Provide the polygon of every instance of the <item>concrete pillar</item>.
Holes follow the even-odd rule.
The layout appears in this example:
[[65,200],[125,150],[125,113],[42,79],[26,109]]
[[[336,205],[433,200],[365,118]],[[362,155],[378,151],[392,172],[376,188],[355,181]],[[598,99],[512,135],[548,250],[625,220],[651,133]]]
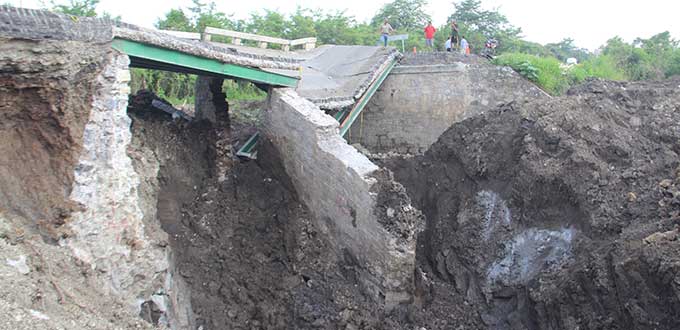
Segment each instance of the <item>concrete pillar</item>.
[[226,94],[222,92],[223,79],[214,77],[204,76],[198,76],[195,87],[195,116],[196,120],[207,120],[213,123],[217,123],[218,117],[225,118],[227,117],[228,106],[226,100]]
[[215,136],[215,163],[214,174],[220,183],[224,181],[232,166],[232,160],[233,152],[231,144],[230,126],[228,112],[228,104],[226,100],[226,94],[222,91],[223,79],[214,77],[204,76],[199,76],[196,83],[195,96],[195,120],[207,120],[212,123]]

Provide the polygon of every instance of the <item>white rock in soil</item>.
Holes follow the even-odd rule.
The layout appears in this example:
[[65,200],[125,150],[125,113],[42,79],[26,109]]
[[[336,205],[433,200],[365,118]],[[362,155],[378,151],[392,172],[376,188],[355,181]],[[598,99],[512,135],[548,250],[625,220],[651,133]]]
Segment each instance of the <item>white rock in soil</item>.
[[22,255],[16,260],[10,259],[8,258],[6,261],[7,265],[16,268],[18,272],[24,275],[25,275],[31,272],[26,262],[26,256]]

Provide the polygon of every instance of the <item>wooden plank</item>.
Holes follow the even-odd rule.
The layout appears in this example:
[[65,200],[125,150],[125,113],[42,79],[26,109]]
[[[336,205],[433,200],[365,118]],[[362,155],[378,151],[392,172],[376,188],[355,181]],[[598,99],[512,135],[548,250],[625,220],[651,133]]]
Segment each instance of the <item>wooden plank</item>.
[[292,40],[290,41],[290,45],[293,46],[301,45],[309,43],[315,43],[317,42],[317,38],[311,37],[309,38],[305,38]]
[[266,71],[260,69],[225,63],[212,59],[205,58],[177,51],[123,39],[114,39],[112,43],[113,48],[130,56],[178,67],[207,72],[224,76],[246,80],[267,85],[293,87],[297,86],[298,78]]
[[253,34],[240,32],[209,27],[205,27],[205,34],[212,34],[217,35],[248,40],[285,45],[289,45],[290,41],[286,39],[264,36]]

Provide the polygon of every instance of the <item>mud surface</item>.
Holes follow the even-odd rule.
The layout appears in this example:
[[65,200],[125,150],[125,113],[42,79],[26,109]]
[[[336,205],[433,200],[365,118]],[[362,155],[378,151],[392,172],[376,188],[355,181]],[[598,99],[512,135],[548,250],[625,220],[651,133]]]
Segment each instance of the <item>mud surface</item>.
[[414,203],[427,216],[427,228],[419,238],[418,302],[423,309],[415,315],[415,324],[430,329],[680,329],[680,244],[678,229],[680,222],[680,79],[642,84],[592,81],[570,91],[567,96],[518,106],[512,104],[456,124],[446,131],[424,156],[383,161],[406,188]]
[[[159,163],[158,219],[169,236],[179,272],[191,289],[191,302],[197,325],[206,329],[353,329],[376,328],[389,321],[361,292],[356,277],[358,269],[351,258],[335,254],[322,234],[312,224],[308,211],[297,199],[279,162],[275,151],[265,142],[258,149],[258,161],[235,161],[226,181],[219,183],[213,175],[215,138],[212,126],[205,122],[188,123],[181,120],[173,120],[170,115],[152,110],[130,112],[133,122],[133,153],[155,158]],[[234,143],[246,140],[252,128],[232,122]]]

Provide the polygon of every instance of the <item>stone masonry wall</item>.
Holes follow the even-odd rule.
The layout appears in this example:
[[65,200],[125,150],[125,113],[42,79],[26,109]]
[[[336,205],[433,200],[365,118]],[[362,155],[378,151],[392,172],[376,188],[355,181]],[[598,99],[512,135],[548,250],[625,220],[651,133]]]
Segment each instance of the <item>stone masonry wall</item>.
[[510,68],[494,66],[484,61],[470,61],[466,63],[458,61],[445,64],[415,65],[400,65],[394,69],[363,111],[362,118],[357,119],[346,137],[350,143],[360,143],[372,152],[395,152],[417,154],[425,152],[451,124],[509,102],[548,97],[543,91],[524,79]]
[[416,234],[422,221],[420,212],[413,208],[401,185],[392,180],[391,173],[375,165],[349,145],[339,135],[337,122],[309,101],[300,97],[292,89],[272,89],[263,122],[264,133],[281,155],[284,166],[300,197],[307,205],[317,220],[317,224],[347,262],[356,263],[359,269],[359,279],[369,295],[389,309],[395,305],[410,299],[413,286]]
[[119,296],[127,301],[131,310],[140,310],[142,303],[152,303],[162,312],[161,321],[175,329],[186,328],[193,322],[187,294],[179,276],[173,276],[174,269],[166,235],[155,220],[155,197],[148,184],[149,177],[154,177],[154,173],[145,173],[143,178],[136,172],[128,152],[131,139],[130,125],[131,121],[127,114],[130,75],[128,67],[130,61],[126,55],[110,51],[103,70],[97,78],[91,111],[84,130],[81,155],[75,170],[75,180],[70,198],[81,205],[80,211],[73,213],[67,223],[72,232],[71,236],[61,241],[62,245],[71,249],[76,258],[92,269],[102,283],[102,289],[109,294]]

